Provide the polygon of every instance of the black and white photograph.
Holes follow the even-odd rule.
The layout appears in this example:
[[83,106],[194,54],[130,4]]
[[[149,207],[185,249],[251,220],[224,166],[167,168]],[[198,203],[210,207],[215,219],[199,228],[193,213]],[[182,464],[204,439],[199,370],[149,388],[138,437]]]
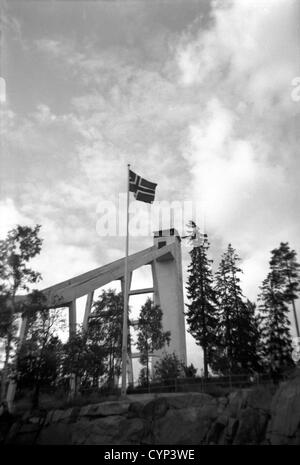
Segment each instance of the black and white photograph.
[[237,450],[236,446],[300,446],[300,34],[300,0],[0,0],[0,446],[72,446],[102,446],[98,460],[145,463],[174,460],[200,462],[199,449]]

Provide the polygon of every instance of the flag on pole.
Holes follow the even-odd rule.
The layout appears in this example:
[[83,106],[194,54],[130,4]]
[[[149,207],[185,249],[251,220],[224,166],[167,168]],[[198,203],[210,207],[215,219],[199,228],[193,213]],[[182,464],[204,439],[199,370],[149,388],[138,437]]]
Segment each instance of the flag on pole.
[[123,321],[122,344],[122,379],[121,394],[124,398],[126,394],[127,380],[127,375],[126,370],[128,357],[127,353],[128,343],[128,298],[130,285],[128,285],[129,281],[128,270],[129,237],[129,192],[133,192],[135,199],[148,203],[153,203],[155,196],[155,191],[157,184],[148,181],[130,170],[130,163],[127,166],[127,205],[126,238],[125,264],[124,277],[124,300]]
[[153,203],[155,196],[155,191],[157,184],[151,182],[145,179],[133,172],[133,171],[129,170],[129,191],[134,193],[135,199],[148,203]]

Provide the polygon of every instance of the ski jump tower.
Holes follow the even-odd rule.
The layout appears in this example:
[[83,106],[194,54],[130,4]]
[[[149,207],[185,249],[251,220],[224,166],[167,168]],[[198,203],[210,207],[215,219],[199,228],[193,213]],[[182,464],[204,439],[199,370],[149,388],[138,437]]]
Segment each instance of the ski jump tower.
[[[153,302],[161,307],[163,315],[163,330],[172,332],[170,344],[161,351],[155,353],[156,359],[161,356],[163,351],[169,353],[175,353],[180,360],[186,364],[186,346],[183,291],[181,251],[181,239],[176,229],[172,228],[154,232],[154,242],[153,246],[128,256],[129,288],[129,298],[133,295],[153,293]],[[120,280],[123,292],[124,288],[125,257],[111,263],[49,287],[42,291],[46,299],[44,304],[48,308],[69,308],[69,335],[76,333],[76,299],[87,295],[83,322],[83,326],[87,327],[89,316],[92,310],[94,291],[115,280]],[[153,283],[152,287],[140,289],[131,289],[131,279],[133,271],[145,265],[151,265],[152,271]],[[26,316],[22,316],[22,320],[19,345],[26,334],[27,321]],[[132,374],[132,360],[129,360],[130,364],[129,370]]]

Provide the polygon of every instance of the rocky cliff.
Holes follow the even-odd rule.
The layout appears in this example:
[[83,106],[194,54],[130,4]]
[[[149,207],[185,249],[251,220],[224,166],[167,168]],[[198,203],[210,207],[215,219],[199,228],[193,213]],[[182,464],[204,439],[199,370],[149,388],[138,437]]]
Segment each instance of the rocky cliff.
[[190,445],[205,444],[235,445],[248,444],[300,444],[300,370],[296,370],[292,378],[280,384],[274,393],[274,388],[265,386],[239,390],[224,397],[215,398],[207,394],[201,393],[145,395],[130,395],[125,401],[107,402],[62,410],[56,410],[40,416],[25,416],[14,423],[3,437],[4,443],[23,444],[103,444],[107,445],[150,444]]

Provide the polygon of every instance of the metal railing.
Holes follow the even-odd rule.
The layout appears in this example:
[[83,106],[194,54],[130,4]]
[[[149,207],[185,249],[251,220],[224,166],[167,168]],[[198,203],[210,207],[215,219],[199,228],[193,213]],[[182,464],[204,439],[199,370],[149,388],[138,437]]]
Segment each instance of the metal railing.
[[129,386],[127,392],[128,394],[133,393],[177,392],[200,392],[215,393],[216,395],[222,391],[220,390],[230,390],[238,388],[244,388],[273,382],[268,374],[257,374],[253,376],[246,374],[230,374],[232,375],[218,377],[212,376],[207,378],[201,377],[190,378],[188,377],[181,378],[177,377],[158,381],[153,380],[147,384],[142,385],[136,382]]
[[[162,380],[151,380],[151,382],[142,385],[137,381],[128,386],[127,391],[127,395],[136,394],[146,394],[199,392],[209,394],[216,397],[224,396],[229,393],[237,389],[249,388],[261,385],[272,383],[270,376],[266,374],[261,374],[254,376],[242,374],[233,374],[226,376],[212,376],[207,378],[199,377],[182,377],[170,378]],[[75,395],[60,387],[41,387],[40,392],[40,407],[45,409],[60,408],[65,408],[71,406],[82,406],[89,403],[93,404],[107,400],[117,400],[121,393],[120,386],[87,387],[81,388],[79,387]],[[29,405],[31,396],[30,391],[25,392],[19,392],[16,400],[22,402],[26,401]]]

